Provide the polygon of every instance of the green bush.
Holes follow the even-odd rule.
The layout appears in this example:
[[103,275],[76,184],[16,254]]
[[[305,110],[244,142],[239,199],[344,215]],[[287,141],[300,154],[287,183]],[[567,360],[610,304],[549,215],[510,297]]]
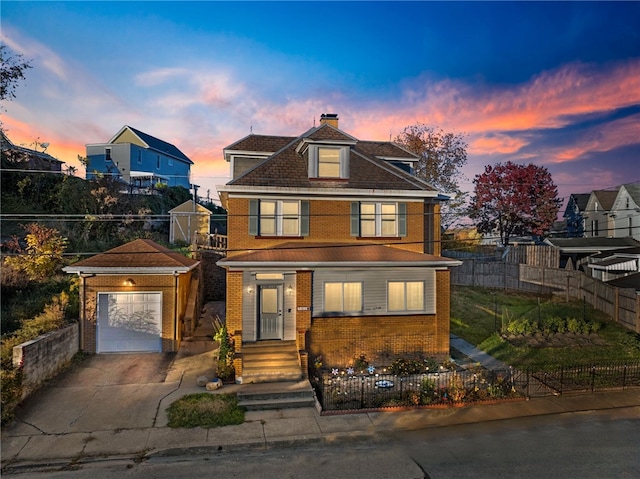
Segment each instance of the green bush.
[[14,417],[15,408],[21,399],[22,389],[22,372],[20,368],[15,368],[13,364],[13,347],[40,335],[61,328],[65,323],[65,311],[68,304],[68,295],[64,292],[53,298],[52,302],[46,306],[43,312],[32,319],[22,321],[21,328],[13,334],[2,339],[0,350],[0,371],[2,388],[0,393],[2,407],[1,420],[4,425]]
[[219,343],[219,353],[217,363],[217,373],[218,377],[226,381],[232,380],[235,376],[235,370],[233,365],[233,361],[235,356],[234,340],[228,332],[225,324],[216,332],[213,339]]
[[567,328],[568,332],[573,333],[581,333],[582,331],[582,326],[581,321],[576,318],[572,317],[572,318],[567,319]]
[[427,377],[422,380],[420,387],[420,400],[421,404],[426,405],[430,404],[436,400],[437,396],[437,389],[436,382],[432,379]]
[[364,354],[363,354],[354,360],[354,370],[358,372],[362,372],[366,371],[369,365],[369,363]]

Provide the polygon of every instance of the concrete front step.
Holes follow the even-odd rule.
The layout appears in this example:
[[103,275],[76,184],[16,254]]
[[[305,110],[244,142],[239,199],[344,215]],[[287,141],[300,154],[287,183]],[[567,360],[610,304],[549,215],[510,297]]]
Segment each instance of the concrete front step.
[[303,377],[298,367],[298,371],[282,371],[264,372],[266,371],[251,372],[243,371],[242,380],[242,384],[269,383],[273,383],[291,381],[298,381]]
[[243,344],[242,356],[243,360],[242,377],[243,384],[252,383],[281,382],[284,381],[299,381],[302,377],[299,356],[295,341],[268,341],[264,342]]
[[237,394],[240,405],[250,410],[283,409],[288,408],[315,407],[315,397],[309,381],[304,381],[292,381],[271,383],[243,385]]
[[289,398],[266,400],[248,400],[240,402],[239,405],[245,408],[249,411],[263,410],[282,409],[304,408],[309,407],[315,407],[315,400],[312,396],[311,398]]

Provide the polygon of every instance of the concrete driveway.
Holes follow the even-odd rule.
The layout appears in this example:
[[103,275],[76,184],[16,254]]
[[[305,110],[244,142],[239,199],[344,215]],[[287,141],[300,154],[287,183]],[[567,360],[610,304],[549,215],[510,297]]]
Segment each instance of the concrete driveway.
[[108,430],[155,427],[161,400],[179,388],[181,376],[173,374],[169,381],[165,381],[176,357],[176,353],[145,353],[141,354],[114,354],[89,356],[76,363],[25,400],[17,412],[17,420],[8,426],[12,435],[33,434],[37,431],[44,434],[62,434]]

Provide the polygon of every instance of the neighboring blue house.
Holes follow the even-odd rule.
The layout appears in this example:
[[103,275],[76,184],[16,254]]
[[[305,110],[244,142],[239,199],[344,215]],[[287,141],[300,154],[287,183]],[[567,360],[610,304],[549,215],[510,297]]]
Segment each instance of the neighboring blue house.
[[563,216],[566,222],[566,236],[570,238],[577,238],[585,236],[585,221],[584,214],[590,197],[590,193],[585,193],[583,194],[571,194],[570,196]]
[[107,174],[114,175],[130,187],[130,191],[138,191],[151,188],[161,184],[172,187],[181,186],[191,189],[190,168],[193,162],[175,146],[129,126],[125,125],[109,142],[100,144],[90,144],[86,145],[87,166],[86,171],[86,179],[93,179],[100,174]]

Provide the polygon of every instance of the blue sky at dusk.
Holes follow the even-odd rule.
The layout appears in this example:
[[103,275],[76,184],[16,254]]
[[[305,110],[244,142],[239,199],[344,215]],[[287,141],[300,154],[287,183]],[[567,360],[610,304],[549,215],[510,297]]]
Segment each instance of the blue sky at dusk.
[[469,157],[464,188],[470,190],[472,180],[486,165],[509,161],[547,166],[562,196],[640,180],[640,2],[268,2],[18,2],[2,0],[0,8],[2,42],[33,62],[26,81],[19,86],[16,100],[3,104],[2,122],[10,138],[17,144],[50,143],[48,152],[78,168],[77,156],[85,154],[85,144],[107,142],[125,123],[176,145],[195,162],[192,180],[200,186],[200,195],[228,181],[228,165],[223,161],[222,148],[250,133],[296,135],[311,127],[323,112],[339,114],[341,129],[361,139],[386,140],[418,122],[466,135]]

